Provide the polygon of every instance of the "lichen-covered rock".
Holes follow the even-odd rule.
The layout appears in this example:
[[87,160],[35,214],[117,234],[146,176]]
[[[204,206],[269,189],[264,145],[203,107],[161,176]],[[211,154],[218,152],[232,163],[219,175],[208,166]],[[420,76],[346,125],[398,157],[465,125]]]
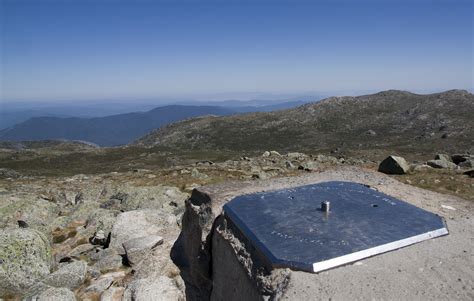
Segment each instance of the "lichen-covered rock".
[[119,199],[119,206],[122,210],[127,211],[142,209],[166,209],[170,207],[165,206],[173,201],[179,208],[184,208],[184,202],[187,198],[189,194],[181,192],[178,188],[169,186],[134,187],[124,186],[111,197],[112,198]]
[[45,234],[49,234],[52,229],[50,225],[52,224],[46,221],[52,221],[56,217],[59,210],[59,206],[47,200],[36,198],[31,195],[20,198],[10,198],[7,204],[0,207],[0,227],[4,227],[17,226],[17,221],[20,220],[25,221],[29,226],[29,227],[40,231]]
[[109,248],[101,251],[95,254],[91,255],[91,260],[97,260],[93,267],[98,270],[102,273],[118,270],[122,267],[123,258],[117,253],[115,249]]
[[75,296],[73,292],[67,288],[61,288],[51,287],[45,290],[35,297],[33,299],[37,301],[74,301],[76,300]]
[[111,286],[114,280],[115,279],[111,276],[104,276],[92,281],[90,285],[85,289],[85,292],[94,293],[101,293],[107,289]]
[[19,294],[49,274],[52,262],[51,247],[49,242],[45,236],[38,231],[31,229],[20,229],[8,229],[0,230],[0,296]]
[[116,210],[110,210],[99,208],[92,211],[88,217],[86,221],[86,228],[95,230],[93,232],[103,231],[107,236],[111,230],[116,219],[116,216],[121,212]]
[[157,278],[148,278],[135,280],[130,283],[127,287],[124,293],[122,300],[125,301],[146,301],[150,300],[161,301],[171,301],[169,300],[178,301],[185,300],[183,293],[179,289],[176,284],[173,280],[165,276],[161,276]]
[[302,163],[298,166],[299,171],[300,170],[311,171],[318,170],[316,169],[320,168],[320,164],[318,162],[312,161],[307,161]]
[[22,175],[14,170],[6,168],[0,168],[0,178],[9,178],[16,179],[20,177]]
[[378,168],[378,171],[381,172],[388,174],[406,174],[409,170],[410,169],[409,165],[403,157],[395,156],[389,156],[381,162]]
[[432,166],[430,167],[441,169],[456,169],[457,167],[457,165],[451,162],[444,160],[429,160],[427,163],[427,165]]
[[43,282],[51,286],[58,287],[65,287],[70,289],[74,289],[80,286],[84,281],[86,277],[87,269],[87,264],[83,261],[74,261],[76,262],[69,263],[62,266],[56,271],[45,278]]
[[163,237],[156,235],[150,235],[142,237],[136,238],[127,241],[122,244],[125,250],[128,262],[133,265],[141,261],[147,254],[150,250],[159,245],[163,243]]
[[208,178],[209,177],[205,174],[199,171],[198,169],[194,168],[193,168],[191,172],[191,175],[193,178],[202,179]]
[[166,231],[172,226],[176,227],[176,217],[159,210],[135,210],[122,213],[117,217],[117,220],[113,227],[111,235],[110,248],[114,248],[121,254],[125,254],[125,251],[123,247],[123,243],[131,239],[151,235],[158,235],[163,236],[164,232]]

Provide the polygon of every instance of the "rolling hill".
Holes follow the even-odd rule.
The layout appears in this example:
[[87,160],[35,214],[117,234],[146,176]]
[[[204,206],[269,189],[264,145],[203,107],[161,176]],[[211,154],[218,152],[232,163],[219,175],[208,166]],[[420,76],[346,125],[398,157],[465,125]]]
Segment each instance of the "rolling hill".
[[171,149],[228,150],[239,151],[258,151],[274,149],[280,151],[291,151],[314,150],[336,152],[381,149],[399,150],[404,153],[417,152],[432,153],[436,150],[453,152],[474,151],[474,95],[464,90],[452,90],[440,93],[425,95],[414,94],[406,91],[390,90],[370,95],[354,97],[331,97],[316,103],[307,104],[296,108],[266,113],[256,113],[219,117],[205,117],[181,121],[156,130],[136,141],[133,145],[165,147]]
[[141,136],[152,130],[173,122],[193,117],[205,115],[229,115],[237,112],[234,110],[216,106],[191,106],[171,105],[169,106],[159,107],[146,112],[141,112],[121,114],[103,117],[89,118],[81,118],[35,117],[9,128],[0,131],[0,141],[46,140],[57,139],[89,141],[100,146],[111,146],[127,144]]
[[[90,142],[102,146],[114,146],[127,144],[153,130],[170,123],[193,117],[208,115],[228,116],[232,114],[254,112],[267,112],[296,107],[307,102],[307,100],[295,100],[282,102],[274,101],[256,101],[235,101],[232,106],[232,101],[220,101],[211,106],[211,102],[197,102],[193,105],[187,104],[181,104],[161,106],[146,112],[137,112],[91,117],[80,116],[86,109],[82,107],[71,107],[69,111],[67,106],[61,108],[62,114],[69,114],[69,117],[54,115],[54,110],[50,114],[46,109],[42,111],[28,112],[38,114],[42,112],[43,116],[35,116],[0,130],[0,141],[15,141],[62,140],[77,140]],[[13,122],[14,118],[26,117],[25,112],[12,115],[8,111],[0,116],[1,120],[6,119],[7,124]],[[101,106],[92,106],[87,110],[88,114],[93,114],[93,109],[97,108],[97,114],[112,109]]]

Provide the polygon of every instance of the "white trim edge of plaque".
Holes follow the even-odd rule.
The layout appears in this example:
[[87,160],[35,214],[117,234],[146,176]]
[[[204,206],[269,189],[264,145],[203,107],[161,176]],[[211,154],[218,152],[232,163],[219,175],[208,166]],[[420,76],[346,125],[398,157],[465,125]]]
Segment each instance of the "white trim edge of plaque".
[[446,228],[441,228],[436,230],[431,231],[404,239],[385,244],[375,247],[338,257],[324,261],[313,263],[313,272],[319,272],[342,265],[353,262],[379,254],[394,250],[410,245],[433,238],[445,235],[449,233]]

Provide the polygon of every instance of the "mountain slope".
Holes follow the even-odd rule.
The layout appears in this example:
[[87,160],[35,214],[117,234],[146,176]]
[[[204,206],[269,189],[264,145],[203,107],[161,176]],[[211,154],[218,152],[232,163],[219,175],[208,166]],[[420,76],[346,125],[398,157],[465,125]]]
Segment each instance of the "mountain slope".
[[9,128],[0,131],[0,140],[6,141],[41,140],[56,139],[79,140],[95,143],[101,146],[109,146],[126,144],[154,129],[166,124],[193,117],[205,115],[229,115],[236,112],[230,109],[214,106],[184,106],[172,105],[157,108],[146,112],[129,113],[95,118],[71,118],[41,117],[33,118]]
[[188,120],[169,125],[153,132],[138,140],[135,144],[147,146],[157,145],[173,149],[197,149],[259,151],[273,149],[284,151],[292,151],[310,149],[326,150],[345,149],[354,151],[360,149],[403,149],[408,152],[412,150],[420,151],[437,149],[455,151],[474,150],[474,95],[464,90],[454,90],[428,95],[420,95],[402,91],[390,90],[370,95],[354,97],[331,97],[316,103],[307,104],[293,109],[267,113],[256,113],[224,117],[208,117]]

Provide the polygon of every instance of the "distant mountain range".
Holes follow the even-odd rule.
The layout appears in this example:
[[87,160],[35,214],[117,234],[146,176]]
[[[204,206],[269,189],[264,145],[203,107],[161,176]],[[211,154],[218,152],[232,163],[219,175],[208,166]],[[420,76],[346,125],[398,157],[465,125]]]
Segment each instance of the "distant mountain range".
[[13,126],[0,130],[0,141],[12,141],[49,140],[54,139],[87,141],[102,146],[114,146],[127,144],[155,129],[167,124],[198,116],[211,115],[223,116],[258,111],[265,112],[294,107],[305,103],[305,101],[291,101],[258,106],[245,106],[246,102],[242,102],[231,107],[200,105],[171,105],[159,107],[146,112],[139,112],[120,114],[102,117],[87,118],[73,117],[34,117]]
[[255,113],[232,116],[216,117],[207,117],[182,121],[158,129],[138,140],[135,144],[143,146],[162,146],[172,150],[202,150],[247,152],[268,150],[287,151],[332,151],[337,152],[348,150],[355,152],[362,150],[384,149],[408,153],[417,151],[431,153],[437,150],[451,152],[474,151],[474,95],[465,90],[453,90],[435,94],[423,95],[402,91],[390,90],[374,94],[355,97],[332,97],[316,102],[290,109],[264,113]]
[[261,111],[287,108],[313,101],[319,100],[323,98],[322,96],[300,96],[302,97],[284,98],[270,100],[266,99],[209,101],[177,99],[148,99],[124,100],[100,100],[52,102],[21,101],[8,101],[0,100],[0,130],[10,127],[34,117],[59,117],[63,118],[72,117],[89,118],[98,117],[102,117],[133,112],[145,112],[158,107],[173,105],[198,106],[214,106],[238,109],[238,111],[253,111],[257,109]]

